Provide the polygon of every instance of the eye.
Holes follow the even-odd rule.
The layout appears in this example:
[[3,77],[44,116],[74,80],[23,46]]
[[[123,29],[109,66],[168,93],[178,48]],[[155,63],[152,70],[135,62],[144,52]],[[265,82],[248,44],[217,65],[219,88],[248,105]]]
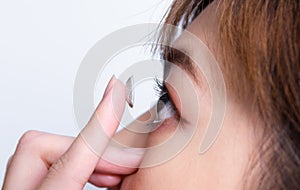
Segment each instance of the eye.
[[159,119],[163,120],[172,117],[174,117],[179,120],[180,118],[179,112],[177,110],[172,100],[169,95],[169,92],[167,88],[164,83],[164,81],[160,81],[160,80],[156,78],[155,81],[155,85],[154,89],[156,90],[157,94],[159,97],[157,104],[157,110]]

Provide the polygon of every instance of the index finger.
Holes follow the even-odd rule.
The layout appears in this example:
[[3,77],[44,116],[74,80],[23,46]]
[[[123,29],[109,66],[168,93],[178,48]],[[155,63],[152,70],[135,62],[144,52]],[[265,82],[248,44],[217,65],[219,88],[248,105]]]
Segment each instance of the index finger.
[[[50,187],[54,189],[82,189],[87,182],[90,176],[93,172],[98,162],[100,157],[106,148],[111,138],[115,132],[119,124],[120,119],[123,113],[125,104],[125,88],[121,81],[120,81],[114,77],[112,77],[105,91],[104,96],[87,125],[80,133],[70,147],[56,163],[52,165],[40,189],[47,189]],[[114,102],[112,102],[113,94],[118,94],[118,98],[114,98]],[[112,106],[117,105],[119,106]]]

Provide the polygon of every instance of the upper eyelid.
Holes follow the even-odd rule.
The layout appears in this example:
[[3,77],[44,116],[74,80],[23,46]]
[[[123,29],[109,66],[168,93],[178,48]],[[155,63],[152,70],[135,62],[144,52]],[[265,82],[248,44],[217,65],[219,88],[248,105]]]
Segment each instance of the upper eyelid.
[[182,61],[186,61],[190,58],[185,54],[187,53],[183,50],[179,50],[175,48],[171,48],[171,47],[167,49],[165,53],[166,53],[164,58],[169,61],[170,61],[170,62],[179,60]]
[[[194,80],[197,84],[200,84],[201,79],[200,79],[198,70],[195,66],[192,59],[186,54],[188,54],[186,50],[182,49],[178,49],[170,47],[167,47],[164,51],[163,55],[163,59],[169,63],[168,65],[170,66],[173,64],[177,65],[178,66],[188,73]],[[169,68],[165,68],[168,70],[169,70]]]

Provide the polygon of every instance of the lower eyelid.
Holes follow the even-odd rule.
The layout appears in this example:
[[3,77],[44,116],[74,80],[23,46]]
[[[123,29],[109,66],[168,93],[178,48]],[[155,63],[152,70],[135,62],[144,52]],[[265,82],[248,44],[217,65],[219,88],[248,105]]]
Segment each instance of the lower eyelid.
[[159,131],[164,130],[162,131],[173,132],[177,129],[179,122],[175,117],[170,117],[164,120],[164,121],[160,123],[156,130]]

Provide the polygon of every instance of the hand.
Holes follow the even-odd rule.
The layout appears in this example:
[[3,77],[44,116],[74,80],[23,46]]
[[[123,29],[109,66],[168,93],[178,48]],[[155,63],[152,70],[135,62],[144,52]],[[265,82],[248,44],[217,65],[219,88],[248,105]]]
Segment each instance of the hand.
[[[24,134],[19,142],[15,152],[8,162],[7,166],[7,170],[3,186],[3,190],[28,189],[38,189],[42,190],[47,189],[83,189],[87,181],[99,187],[112,187],[118,184],[121,180],[121,176],[130,174],[137,169],[133,167],[121,167],[108,162],[100,158],[106,149],[110,139],[114,134],[119,124],[119,119],[115,117],[123,114],[125,103],[125,93],[124,86],[120,81],[113,77],[110,81],[105,91],[104,96],[86,127],[82,131],[76,138],[56,135],[35,131],[30,131]],[[137,167],[141,159],[142,154],[130,155],[133,151],[119,151],[119,157],[126,160]],[[116,111],[111,103],[112,93],[114,89],[120,92],[120,97],[115,104],[120,105]],[[95,123],[100,123],[106,134],[106,138],[103,138],[103,134],[94,130],[101,129],[99,125],[95,127]],[[97,142],[97,147],[90,146],[89,142]],[[94,148],[96,148],[96,154]]]

